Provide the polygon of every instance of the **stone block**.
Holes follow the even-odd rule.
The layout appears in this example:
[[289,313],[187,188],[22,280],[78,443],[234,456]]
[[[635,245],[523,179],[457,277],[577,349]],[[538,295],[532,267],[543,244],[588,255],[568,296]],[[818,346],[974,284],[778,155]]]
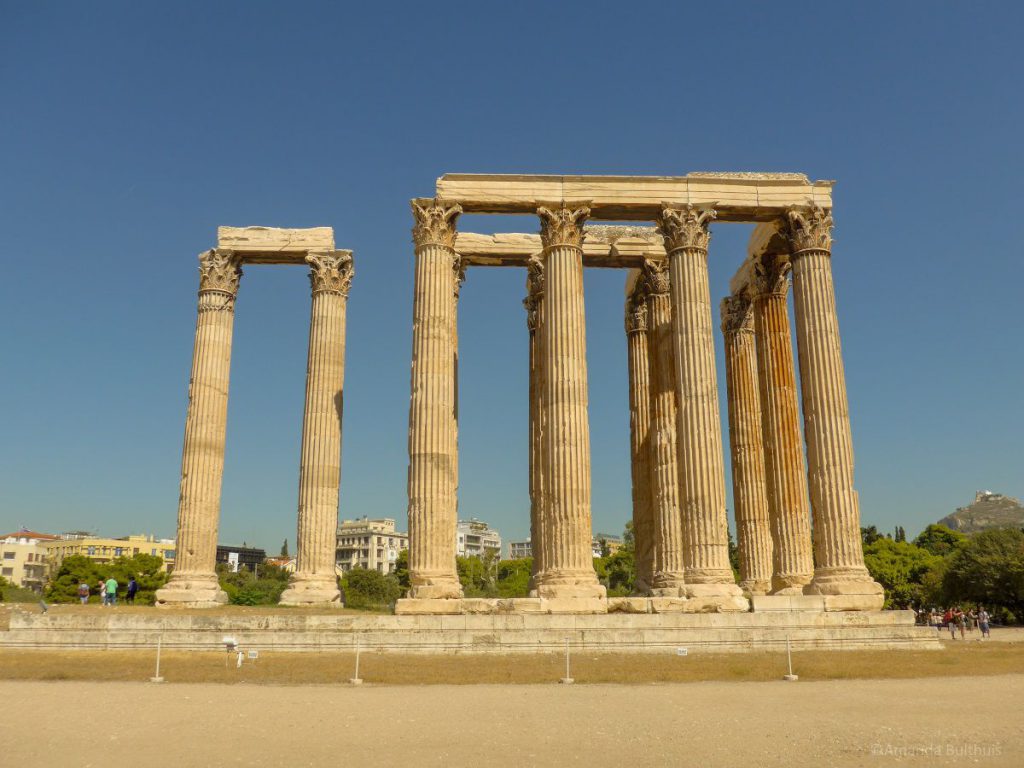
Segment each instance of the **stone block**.
[[404,598],[396,601],[395,610],[395,615],[444,615],[459,614],[463,613],[463,599],[430,599]]
[[280,228],[256,226],[240,227],[220,226],[218,230],[218,247],[243,252],[334,250],[334,236],[332,227],[298,228]]
[[843,595],[823,595],[824,610],[829,611],[880,611],[884,603],[884,595],[878,594],[847,594]]
[[549,598],[541,597],[541,608],[544,613],[555,614],[606,614],[608,609],[608,602],[606,598],[590,597],[555,597]]
[[751,598],[754,612],[795,611],[825,611],[825,604],[822,596],[810,595],[756,595]]
[[649,607],[651,613],[659,614],[664,613],[679,613],[688,612],[689,600],[681,597],[665,597],[655,596],[647,599]]
[[641,614],[649,613],[650,609],[647,598],[643,597],[616,597],[608,599],[608,613]]

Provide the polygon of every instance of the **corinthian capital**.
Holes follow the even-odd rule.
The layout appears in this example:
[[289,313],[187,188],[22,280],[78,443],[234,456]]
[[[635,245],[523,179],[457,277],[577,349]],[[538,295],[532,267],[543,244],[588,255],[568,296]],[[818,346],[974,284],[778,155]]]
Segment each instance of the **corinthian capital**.
[[775,256],[773,257],[766,257],[756,265],[751,273],[749,285],[749,292],[752,297],[775,294],[784,296],[788,289],[788,276],[791,266],[788,256]]
[[787,213],[788,226],[787,231],[792,247],[793,253],[806,250],[820,250],[831,251],[831,232],[833,225],[833,221],[830,210],[815,205],[809,208],[791,208]]
[[723,333],[728,334],[740,332],[753,332],[753,314],[751,310],[751,302],[744,296],[731,296],[723,299],[720,305],[721,321],[721,326]]
[[411,204],[414,220],[414,225],[412,230],[413,240],[417,248],[427,245],[440,245],[453,249],[456,235],[456,220],[462,212],[461,206],[457,204],[449,204],[437,198],[427,201],[412,200]]
[[557,246],[568,246],[581,249],[584,235],[583,224],[590,213],[590,208],[586,206],[575,208],[568,208],[564,202],[558,207],[538,207],[537,212],[541,222],[541,240],[545,249]]
[[710,238],[709,223],[716,218],[716,211],[712,209],[699,209],[690,204],[682,208],[674,208],[665,202],[657,227],[664,239],[665,247],[667,253],[684,248],[707,249]]
[[458,299],[460,294],[461,288],[466,278],[466,274],[468,262],[463,258],[457,254],[455,254],[452,262],[453,276],[453,292],[454,298]]
[[241,259],[233,250],[213,249],[199,255],[200,287],[200,293],[207,292],[215,292],[236,296],[240,278],[242,274],[241,265]]
[[667,259],[661,258],[657,259],[643,258],[642,268],[643,281],[648,292],[653,295],[667,295],[670,291],[669,264]]
[[308,253],[305,260],[310,266],[310,277],[312,293],[333,293],[348,296],[354,274],[354,264],[351,251],[343,250],[333,251],[312,251]]
[[644,332],[648,330],[648,309],[644,291],[638,291],[627,297],[625,308],[625,326],[627,334],[639,332]]

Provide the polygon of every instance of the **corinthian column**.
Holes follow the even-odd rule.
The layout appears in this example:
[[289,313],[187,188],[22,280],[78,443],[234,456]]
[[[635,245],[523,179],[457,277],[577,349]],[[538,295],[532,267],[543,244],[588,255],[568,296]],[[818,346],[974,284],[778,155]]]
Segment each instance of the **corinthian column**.
[[880,610],[884,600],[882,587],[871,579],[864,565],[857,494],[853,486],[853,447],[830,260],[832,218],[830,212],[815,207],[808,210],[791,210],[788,215],[788,233],[791,241],[795,316],[808,461],[810,497],[814,523],[814,543],[816,566],[813,579],[803,592],[826,596],[826,610]]
[[654,513],[655,569],[652,592],[664,596],[681,596],[685,569],[683,525],[679,501],[679,478],[677,434],[676,379],[674,355],[669,270],[668,260],[644,259],[643,272],[647,293],[648,321],[649,325],[651,414],[650,466]]
[[716,214],[710,210],[698,210],[691,206],[680,209],[665,206],[659,223],[670,265],[674,355],[678,401],[677,437],[679,448],[680,505],[682,510],[686,585],[683,592],[688,596],[702,599],[719,610],[747,610],[748,603],[734,579],[728,559],[728,531],[725,504],[724,472],[707,265],[707,250],[710,237],[708,225]]
[[169,583],[156,593],[157,606],[186,605],[190,607],[213,607],[227,602],[227,595],[220,587],[214,570],[215,564],[223,470],[234,308],[241,272],[240,260],[231,250],[212,250],[200,255],[200,281],[198,311],[183,451],[176,544],[175,564]]
[[529,474],[530,520],[532,563],[530,589],[536,590],[539,573],[544,570],[544,537],[542,433],[545,421],[542,408],[543,368],[542,339],[544,283],[543,259],[531,258],[528,265],[527,295],[523,302],[527,315],[527,323],[529,334]]
[[758,372],[751,307],[747,298],[730,297],[723,300],[720,307],[724,339],[733,491],[739,560],[740,587],[747,595],[764,595],[769,591],[771,582],[773,549],[769,520],[758,384]]
[[638,594],[648,594],[654,581],[655,559],[654,509],[652,501],[650,460],[651,446],[651,406],[648,324],[648,310],[645,287],[642,280],[638,280],[636,291],[626,299],[625,324],[627,338],[631,452],[631,464],[634,544],[636,576],[634,590]]
[[800,433],[794,363],[787,305],[788,260],[775,259],[761,266],[751,285],[759,378],[767,488],[773,547],[772,594],[801,594],[804,586],[810,582],[813,571],[811,548],[810,513],[808,506],[805,463]]
[[416,249],[416,262],[413,317],[413,345],[409,436],[410,465],[408,490],[410,598],[461,598],[462,591],[455,568],[457,514],[456,501],[457,463],[456,382],[454,339],[455,305],[453,298],[459,275],[460,260],[454,251],[455,223],[462,207],[435,200],[412,202],[414,218],[413,237]]
[[592,555],[590,461],[582,253],[582,224],[590,208],[568,208],[564,204],[559,208],[539,207],[545,266],[545,321],[542,328],[542,346],[544,357],[544,378],[541,400],[549,428],[542,433],[544,468],[544,571],[538,575],[538,594],[542,597],[604,597],[606,590],[597,580]]
[[299,485],[297,553],[296,570],[280,599],[282,605],[341,604],[335,571],[340,477],[346,312],[347,298],[354,272],[351,251],[340,250],[328,252],[310,252],[305,259],[310,265],[312,300]]

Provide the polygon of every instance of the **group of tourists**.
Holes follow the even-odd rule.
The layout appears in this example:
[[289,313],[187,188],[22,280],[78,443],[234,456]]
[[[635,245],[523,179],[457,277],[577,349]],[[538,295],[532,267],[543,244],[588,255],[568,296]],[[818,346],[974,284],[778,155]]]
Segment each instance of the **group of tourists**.
[[951,639],[956,640],[958,633],[961,640],[966,639],[966,632],[972,632],[976,629],[980,630],[981,638],[989,638],[991,618],[984,606],[978,606],[977,609],[969,608],[966,612],[959,606],[946,608],[944,612],[938,608],[933,608],[927,611],[923,610],[918,614],[925,623],[940,630],[944,628],[950,632]]
[[[113,576],[107,579],[99,581],[95,591],[101,596],[101,605],[114,607],[117,603],[118,582]],[[126,587],[125,600],[127,604],[134,604],[136,595],[138,591],[138,583],[134,577],[130,577]],[[90,586],[84,581],[79,584],[77,593],[82,605],[87,604],[91,593]]]

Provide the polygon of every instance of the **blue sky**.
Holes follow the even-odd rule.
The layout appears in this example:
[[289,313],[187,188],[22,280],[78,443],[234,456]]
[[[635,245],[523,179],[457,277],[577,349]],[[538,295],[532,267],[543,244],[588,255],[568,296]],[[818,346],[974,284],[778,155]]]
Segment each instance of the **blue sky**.
[[[0,1],[0,260],[0,527],[174,535],[182,438],[194,327],[197,253],[214,245],[217,225],[333,226],[338,246],[355,250],[357,274],[349,304],[341,516],[405,516],[412,277],[409,198],[431,194],[436,176],[448,172],[682,174],[694,170],[797,171],[836,181],[834,264],[864,523],[915,532],[987,489],[1024,496],[1024,349],[1020,308],[1024,163],[1019,38],[1024,15],[1015,4],[851,4],[479,3],[17,3]],[[293,544],[310,293],[299,268],[249,267],[243,279],[237,309],[220,540],[277,548],[286,536]],[[528,530],[526,340],[521,270],[471,270],[460,304],[461,515],[491,520],[510,539]],[[617,533],[630,514],[626,370],[621,271],[589,270],[586,281],[595,529]],[[711,244],[711,292],[716,304],[744,255],[748,226],[719,224]],[[463,217],[466,231],[537,231],[533,218]]]

